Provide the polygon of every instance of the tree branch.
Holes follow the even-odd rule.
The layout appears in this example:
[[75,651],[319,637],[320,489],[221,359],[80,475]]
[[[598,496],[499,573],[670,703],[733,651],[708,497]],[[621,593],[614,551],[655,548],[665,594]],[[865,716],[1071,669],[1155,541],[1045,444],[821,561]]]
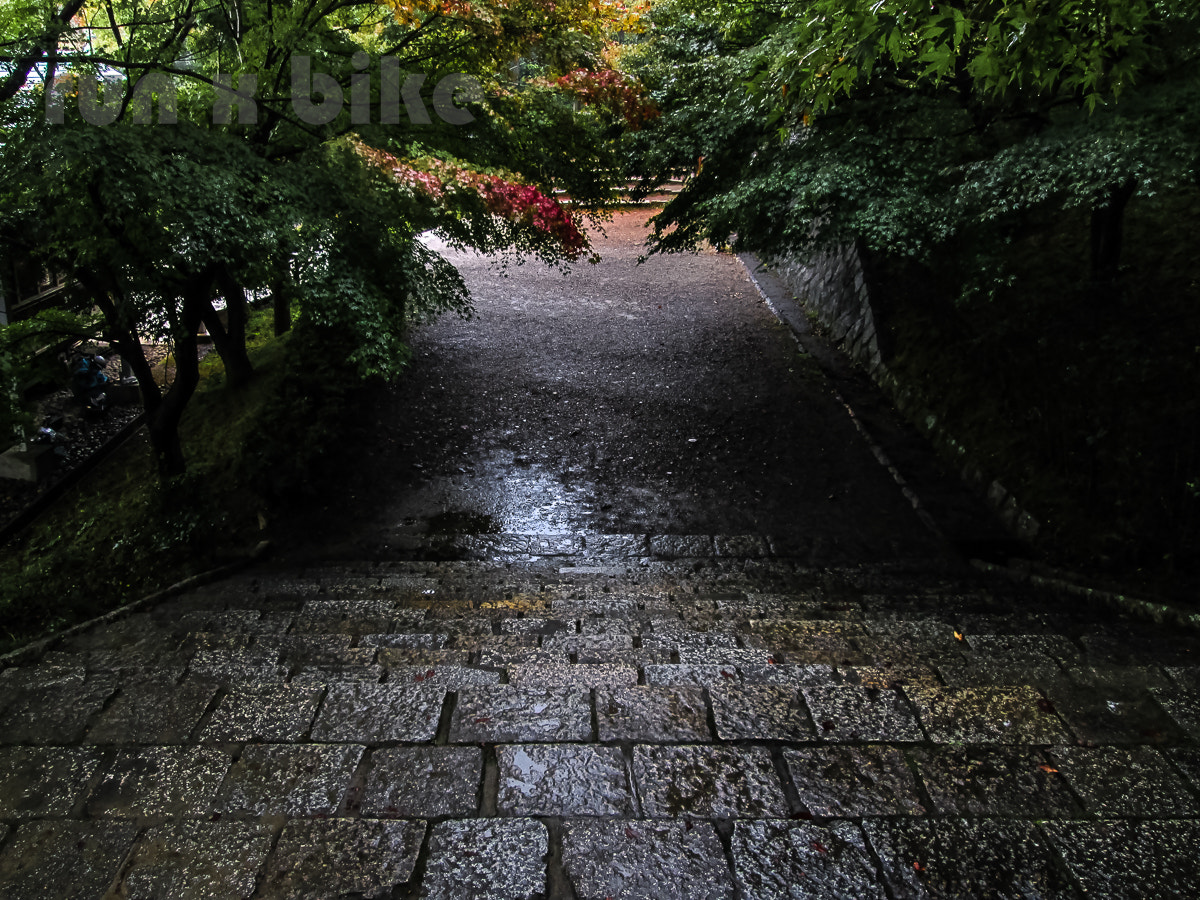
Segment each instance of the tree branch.
[[47,27],[43,32],[33,50],[18,60],[15,68],[0,85],[0,103],[6,102],[24,87],[33,68],[57,45],[60,34],[83,6],[86,0],[68,0],[62,9],[52,17]]

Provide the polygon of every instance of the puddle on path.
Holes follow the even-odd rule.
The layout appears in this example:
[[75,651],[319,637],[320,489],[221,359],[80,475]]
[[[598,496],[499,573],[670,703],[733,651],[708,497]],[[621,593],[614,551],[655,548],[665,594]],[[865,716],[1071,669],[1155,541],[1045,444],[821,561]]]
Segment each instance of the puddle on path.
[[496,454],[471,465],[471,474],[435,475],[416,485],[392,509],[393,528],[439,534],[558,534],[585,530],[597,511],[596,486],[588,481],[565,482],[563,477],[539,465],[517,465],[505,454]]

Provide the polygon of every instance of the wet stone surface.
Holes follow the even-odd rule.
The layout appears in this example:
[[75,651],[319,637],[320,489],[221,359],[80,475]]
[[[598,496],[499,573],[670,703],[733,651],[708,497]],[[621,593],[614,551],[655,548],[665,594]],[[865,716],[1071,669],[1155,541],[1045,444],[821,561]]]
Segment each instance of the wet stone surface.
[[120,824],[68,821],[29,822],[19,826],[0,851],[0,897],[4,900],[31,900],[35,898],[101,898],[119,872],[136,836],[136,828],[131,824]]
[[818,739],[825,741],[920,741],[925,738],[915,717],[901,693],[895,689],[853,685],[821,686],[805,687],[801,689],[814,722]]
[[1154,900],[1195,897],[1200,886],[1200,856],[1195,852],[1200,843],[1200,823],[1194,820],[1176,821],[1156,821],[1054,822],[1043,826],[1074,876],[1078,879],[1089,896]]
[[911,753],[937,813],[967,816],[995,816],[1025,818],[1068,818],[1080,811],[1062,774],[1041,752],[1016,748],[976,747],[917,749]]
[[0,748],[0,819],[25,819],[43,817],[63,817],[68,815],[82,795],[90,780],[101,764],[101,753],[91,749],[44,747],[40,748],[22,748]]
[[399,741],[420,742],[431,740],[436,732],[446,691],[442,688],[421,685],[331,684],[312,729],[312,740],[326,742],[375,743]]
[[0,701],[0,711],[6,709],[22,693],[33,689],[72,684],[81,685],[88,675],[85,666],[74,659],[75,654],[69,654],[73,658],[69,661],[45,659],[52,656],[53,652],[46,654],[41,665],[34,666],[6,668],[0,672],[0,687],[3,691]]
[[122,689],[111,705],[105,709],[87,735],[87,741],[97,744],[136,742],[150,744],[182,743],[187,740],[216,695],[217,686],[210,682],[189,678],[181,684],[163,683],[154,681],[138,683]]
[[920,800],[917,784],[900,749],[893,747],[866,746],[792,749],[784,749],[783,757],[803,807],[814,816],[833,818],[894,815],[920,815],[926,812]]
[[499,793],[497,808],[501,815],[524,816],[616,816],[635,817],[636,811],[624,757],[618,748],[577,745],[550,745],[528,744],[496,748],[499,768]]
[[1076,661],[1079,656],[1079,650],[1072,641],[1062,635],[982,634],[968,634],[965,639],[974,653],[995,659],[1020,660],[1038,660],[1049,658],[1068,663]]
[[224,684],[236,684],[248,681],[266,682],[283,680],[288,675],[288,667],[279,662],[279,654],[273,651],[241,650],[229,652],[226,648],[199,649],[192,658],[188,672],[194,678],[213,681]]
[[1166,751],[1166,755],[1183,774],[1194,790],[1200,793],[1200,748],[1179,748]]
[[862,833],[856,825],[840,821],[824,827],[813,824],[770,820],[766,821],[740,821],[735,823],[732,847],[737,884],[742,900],[788,900],[792,898],[829,897],[883,900],[886,896]]
[[560,650],[569,654],[632,651],[636,636],[625,633],[610,633],[608,634],[581,634],[577,635],[565,634],[555,634],[543,638],[541,647],[548,650]]
[[495,670],[453,665],[431,665],[427,666],[399,666],[388,670],[388,684],[436,686],[447,691],[458,691],[473,687],[480,687],[500,684],[501,673]]
[[0,717],[0,744],[69,744],[81,738],[89,723],[99,712],[116,688],[116,680],[108,676],[97,676],[80,683],[72,681],[40,687],[33,687],[21,692],[9,703]]
[[715,545],[712,537],[707,535],[658,535],[651,537],[649,550],[652,556],[667,559],[696,558],[706,558],[715,555]]
[[543,895],[546,883],[546,855],[548,851],[548,834],[542,822],[526,819],[478,819],[474,820],[452,820],[432,826],[429,844],[430,855],[423,884],[423,896],[450,900],[532,900]]
[[769,818],[784,817],[790,812],[769,752],[761,748],[733,748],[701,745],[656,747],[638,745],[634,751],[634,772],[638,783],[645,816],[652,818],[688,817],[693,818]]
[[1200,815],[1200,806],[1183,781],[1172,769],[1164,755],[1152,748],[1097,748],[1066,747],[1051,749],[1048,754],[1057,769],[1065,776],[1081,799],[1087,812],[1101,816],[1136,816],[1173,818]]
[[1063,678],[1063,670],[1053,659],[1046,657],[1036,659],[1000,660],[985,657],[968,659],[964,662],[938,663],[937,670],[945,684],[951,687],[984,687],[994,685],[1029,685],[1042,686],[1055,684]]
[[439,650],[445,648],[448,638],[447,634],[433,633],[420,633],[416,634],[378,634],[364,635],[359,638],[359,646],[395,649],[406,649]]
[[682,646],[678,651],[679,663],[687,665],[694,665],[743,668],[751,667],[757,670],[776,661],[777,657],[765,650],[738,648],[708,648],[696,649]]
[[393,604],[383,600],[330,600],[323,599],[306,601],[293,626],[293,633],[339,633],[357,635],[389,632],[396,617]]
[[866,819],[862,826],[883,864],[885,879],[894,898],[974,897],[1017,898],[1075,898],[1077,894],[1066,872],[1062,870],[1047,840],[1032,824],[988,819],[971,820],[910,818],[906,819]]
[[363,751],[363,747],[336,745],[256,745],[249,745],[228,773],[216,798],[215,808],[223,814],[238,816],[259,816],[268,814],[301,816],[330,815],[338,808]]
[[737,667],[742,679],[746,684],[805,685],[821,685],[839,682],[840,678],[832,666],[823,664],[800,665],[784,664],[744,664]]
[[817,653],[827,656],[831,662],[857,654],[856,638],[865,634],[864,626],[858,623],[823,620],[800,621],[778,620],[765,620],[751,623],[752,629],[765,643],[769,649],[787,654]]
[[563,838],[563,864],[578,900],[734,900],[734,888],[717,833],[710,824],[611,820],[607,821],[573,821],[565,823]]
[[1146,690],[1101,686],[1051,685],[1047,691],[1047,696],[1073,733],[1083,742],[1112,744],[1174,743],[1184,738],[1184,734]]
[[722,740],[771,740],[802,741],[811,740],[815,735],[798,688],[770,685],[720,685],[709,689],[717,734]]
[[639,671],[633,666],[611,664],[570,664],[558,666],[548,666],[532,664],[521,664],[508,669],[509,682],[514,685],[552,689],[575,689],[608,688],[637,685]]
[[461,691],[451,720],[450,739],[454,743],[540,741],[545,742],[588,741],[592,736],[590,693],[579,690],[550,690],[502,685]]
[[484,257],[459,256],[479,306],[477,321],[443,320],[412,332],[413,361],[398,384],[363,389],[312,495],[272,525],[277,553],[251,570],[0,660],[0,900],[186,900],[190,898],[655,898],[1007,898],[1200,896],[1195,849],[1200,841],[1200,637],[1194,631],[1124,618],[1101,604],[967,568],[921,521],[846,413],[878,440],[950,542],[986,540],[994,520],[941,474],[924,441],[892,420],[888,404],[807,335],[803,357],[736,261],[711,251],[639,262],[642,212],[616,214],[601,262],[563,275],[530,263],[501,276]]
[[482,752],[478,747],[415,747],[376,750],[371,757],[371,768],[361,800],[361,811],[364,816],[373,817],[438,818],[473,815],[478,809],[478,794],[483,767]]
[[702,689],[695,687],[670,687],[642,685],[632,687],[597,690],[596,709],[600,741],[633,741],[649,743],[682,743],[710,740],[712,736],[707,721],[707,709]]
[[1155,688],[1152,692],[1155,698],[1177,725],[1190,736],[1193,741],[1200,741],[1200,693],[1191,693]]
[[383,668],[377,665],[320,665],[316,666],[303,666],[291,676],[290,681],[293,685],[305,685],[318,686],[349,683],[362,683],[373,684],[381,682],[385,674]]
[[377,662],[389,670],[395,668],[404,669],[415,666],[425,668],[459,667],[468,665],[471,660],[471,654],[464,650],[393,649],[383,648],[377,652]]
[[699,686],[720,685],[730,682],[742,681],[736,665],[656,664],[646,666],[644,670],[646,684],[664,686],[682,686],[686,685]]
[[269,827],[261,823],[188,821],[151,828],[139,838],[128,867],[121,880],[117,896],[132,898],[148,897],[178,900],[209,900],[213,897],[247,899],[254,893],[258,874],[270,849],[272,837]]
[[372,900],[392,897],[394,889],[408,882],[413,872],[425,831],[425,822],[334,820],[292,821],[284,828],[270,858],[264,887],[254,896],[263,900],[324,900],[329,897],[347,895]]
[[[930,666],[917,664],[912,665],[862,666],[838,666],[836,675],[846,683],[876,688],[896,688],[910,685],[940,686],[941,682],[938,672]],[[827,683],[838,680],[831,677],[819,682],[806,683]]]
[[547,650],[534,646],[508,650],[492,647],[486,647],[478,651],[478,665],[499,670],[511,668],[522,665],[564,666],[570,664],[570,654],[563,650]]
[[252,683],[231,689],[220,701],[207,725],[202,730],[200,740],[204,742],[257,741],[269,742],[300,741],[308,732],[324,690],[323,686]]
[[1053,704],[1044,698],[1032,687],[955,688],[937,688],[910,686],[903,689],[917,708],[931,740],[940,743],[1002,743],[1047,745],[1068,742],[1071,737],[1053,711]]
[[[662,648],[671,650],[696,652],[718,648],[731,650],[737,648],[737,636],[729,631],[719,631],[699,630],[687,627],[682,623],[675,620],[666,620],[658,619],[651,623],[652,630],[641,635],[642,646],[649,648]],[[765,657],[758,657],[755,661],[765,661]]]
[[[1164,669],[1166,675],[1185,692],[1195,695],[1200,695],[1200,664],[1190,666],[1169,666]],[[1156,684],[1158,688],[1166,685]]]
[[223,750],[206,747],[148,747],[118,752],[87,801],[87,813],[94,817],[202,817],[212,810],[214,797],[232,763],[231,755]]

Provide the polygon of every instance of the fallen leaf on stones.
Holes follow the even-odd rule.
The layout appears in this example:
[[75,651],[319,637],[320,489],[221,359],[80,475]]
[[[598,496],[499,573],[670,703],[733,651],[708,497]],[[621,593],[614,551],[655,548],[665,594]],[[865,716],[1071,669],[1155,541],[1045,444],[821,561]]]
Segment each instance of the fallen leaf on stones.
[[955,630],[954,635],[955,639],[961,642],[964,638],[963,634]]
[[1050,774],[1058,774],[1059,770],[1045,764],[1043,764],[1038,766],[1039,769],[1044,772]]

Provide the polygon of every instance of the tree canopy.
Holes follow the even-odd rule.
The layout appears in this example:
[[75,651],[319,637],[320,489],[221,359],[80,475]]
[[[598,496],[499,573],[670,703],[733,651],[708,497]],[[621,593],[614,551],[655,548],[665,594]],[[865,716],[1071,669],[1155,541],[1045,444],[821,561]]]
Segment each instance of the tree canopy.
[[1020,228],[1023,216],[1048,209],[1083,209],[1092,213],[1093,268],[1099,279],[1110,275],[1119,261],[1121,209],[1133,194],[1151,195],[1195,180],[1200,111],[1200,9],[1185,0],[1115,0],[939,2],[908,0],[736,0],[714,4],[665,0],[654,5],[648,40],[626,56],[626,63],[646,84],[665,115],[637,135],[636,161],[648,188],[679,172],[689,175],[685,191],[657,218],[656,247],[663,250],[687,248],[705,239],[769,253],[800,252],[835,241],[860,240],[868,249],[927,262],[941,250],[985,273],[993,250]]
[[[416,0],[28,0],[0,10],[0,246],[77,279],[141,383],[154,445],[165,473],[182,471],[177,422],[197,380],[194,348],[200,323],[208,325],[234,385],[252,375],[243,337],[247,304],[271,298],[281,331],[296,313],[316,326],[341,329],[354,348],[351,361],[365,374],[394,374],[405,359],[404,328],[421,318],[449,311],[469,314],[470,299],[454,268],[418,240],[419,233],[438,228],[453,245],[536,254],[550,263],[580,259],[589,250],[582,220],[609,201],[620,170],[613,137],[623,128],[622,111],[604,103],[579,104],[571,73],[604,74],[607,35],[630,15],[624,4],[586,0]],[[179,368],[175,383],[165,390],[156,385],[140,348],[144,338],[172,338]]]

